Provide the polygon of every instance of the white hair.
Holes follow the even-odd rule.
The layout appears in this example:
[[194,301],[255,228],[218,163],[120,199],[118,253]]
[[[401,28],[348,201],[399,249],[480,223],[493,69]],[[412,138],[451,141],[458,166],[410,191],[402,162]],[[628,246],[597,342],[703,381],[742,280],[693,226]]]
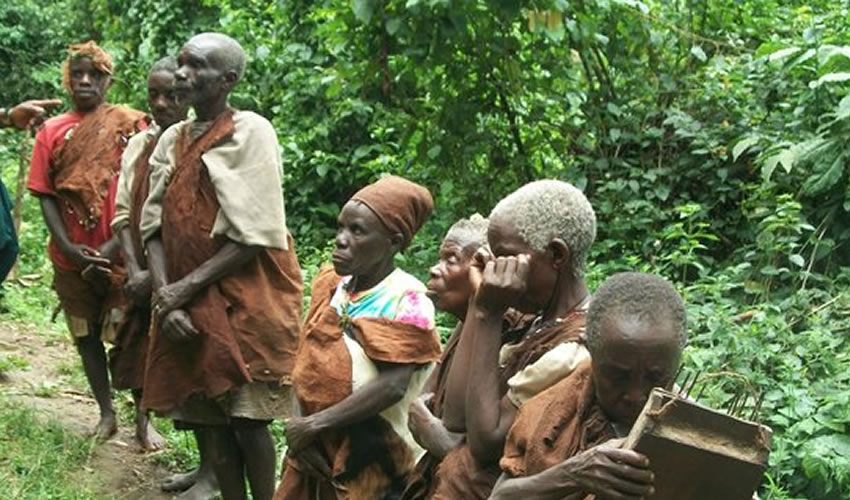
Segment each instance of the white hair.
[[469,245],[473,245],[477,248],[487,245],[487,232],[489,224],[489,220],[477,213],[467,218],[463,218],[454,223],[448,231],[444,239],[448,240],[452,240]]
[[583,278],[586,268],[586,261],[589,250],[596,237],[596,218],[592,206],[581,191],[569,183],[557,180],[542,180],[529,183],[518,189],[500,201],[491,212],[490,219],[510,222],[527,244],[536,252],[543,252],[554,238],[561,238],[570,249],[571,271],[576,278]]

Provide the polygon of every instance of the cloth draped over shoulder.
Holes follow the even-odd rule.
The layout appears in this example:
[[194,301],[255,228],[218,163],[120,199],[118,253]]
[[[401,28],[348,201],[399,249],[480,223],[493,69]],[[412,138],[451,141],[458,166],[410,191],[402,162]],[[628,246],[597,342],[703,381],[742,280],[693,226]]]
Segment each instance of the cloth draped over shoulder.
[[[149,160],[161,131],[159,127],[153,123],[148,129],[132,138],[122,156],[122,166],[116,198],[116,209],[111,228],[116,234],[126,228],[129,229],[137,264],[142,271],[148,268],[144,250],[140,237],[139,225],[142,207],[148,193]],[[149,304],[142,305],[133,303],[129,305],[125,313],[124,320],[119,326],[113,347],[109,353],[109,361],[112,386],[117,389],[142,389],[149,344],[149,332],[152,312]]]
[[586,450],[615,437],[613,426],[598,404],[591,375],[591,362],[583,363],[569,376],[526,402],[520,410],[508,435],[503,456],[500,462],[501,470],[510,477],[526,477],[540,473]]
[[[415,459],[407,446],[379,415],[361,424],[324,433],[320,439],[320,447],[333,474],[332,481],[319,481],[301,472],[297,458],[288,458],[286,470],[275,496],[276,500],[304,500],[316,498],[381,498],[392,482],[404,477],[413,467]],[[331,300],[341,279],[330,266],[325,266],[313,281],[311,301],[294,372],[294,386],[303,414],[310,415],[337,404],[352,393],[353,365],[341,317],[331,305]],[[427,365],[440,359],[441,348],[435,330],[384,318],[356,318],[351,321],[350,333],[371,361],[401,364]]]
[[[251,261],[233,273],[206,287],[185,307],[194,325],[201,333],[200,338],[186,343],[174,343],[162,334],[154,322],[145,377],[143,407],[166,413],[194,395],[216,398],[241,385],[254,381],[290,383],[298,341],[302,288],[301,275],[290,236],[288,244],[266,247]],[[232,146],[232,139],[241,123],[253,124],[235,120],[231,110],[219,116],[197,139],[191,138],[187,124],[167,130],[178,137],[164,144],[169,148],[160,152],[161,139],[155,151],[174,159],[174,167],[167,176],[155,170],[164,166],[151,161],[151,190],[156,177],[162,191],[158,197],[149,196],[144,210],[161,214],[161,237],[165,254],[169,283],[181,279],[215,255],[227,241],[231,232],[217,236],[213,229],[220,215],[219,190],[214,184],[206,160],[221,145]],[[254,168],[241,169],[229,165],[232,172],[275,179],[274,189],[281,191],[277,172],[263,176]],[[282,201],[282,194],[271,194],[269,200],[253,199],[252,204],[273,206]],[[254,140],[263,141],[263,136],[252,136],[242,147],[254,148]],[[282,211],[271,210],[278,214],[277,224],[285,231]],[[276,164],[266,162],[261,166],[267,170],[276,170]],[[229,158],[243,158],[247,156],[234,153]]]
[[96,225],[104,208],[104,203],[120,167],[120,163],[116,155],[123,151],[130,137],[144,128],[144,113],[125,107],[103,104],[93,111],[86,114],[84,119],[73,129],[73,133],[56,154],[56,160],[53,164],[52,174],[57,197],[65,201],[71,208],[77,217],[80,224],[90,227]]
[[[218,205],[212,226],[208,228],[210,236],[224,236],[238,243],[287,250],[288,242],[282,185],[282,169],[277,135],[272,125],[264,118],[252,112],[235,111],[232,116],[234,131],[213,148],[202,153],[202,161],[215,193]],[[199,122],[187,121],[171,127],[163,133],[151,158],[150,192],[141,219],[141,238],[145,242],[160,230],[162,222],[162,198],[176,170],[175,144],[182,130],[189,126],[196,126]]]
[[[534,364],[547,353],[559,345],[566,343],[584,343],[583,337],[586,323],[586,308],[579,307],[562,319],[552,324],[537,326],[533,324],[520,323],[518,327],[504,333],[503,338],[505,345],[514,344],[514,348],[503,362],[500,370],[501,390],[503,397],[508,391],[508,381],[520,371]],[[469,499],[487,499],[501,473],[498,463],[480,463],[473,455],[467,443],[465,443],[448,453],[436,469],[434,481],[434,493],[432,498],[436,500]]]

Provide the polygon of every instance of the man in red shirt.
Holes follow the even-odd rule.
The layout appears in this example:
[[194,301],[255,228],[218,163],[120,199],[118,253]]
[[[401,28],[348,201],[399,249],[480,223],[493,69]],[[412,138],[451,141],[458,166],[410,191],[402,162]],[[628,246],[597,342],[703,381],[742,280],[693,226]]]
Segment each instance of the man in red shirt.
[[39,198],[44,218],[51,235],[48,253],[54,268],[53,284],[83,363],[85,373],[100,409],[100,420],[94,432],[99,438],[106,439],[117,431],[117,423],[112,403],[103,339],[107,339],[121,320],[121,283],[123,274],[117,265],[119,246],[110,229],[121,154],[130,136],[144,126],[142,112],[107,104],[105,98],[113,69],[111,56],[93,42],[70,46],[63,70],[63,85],[70,94],[74,110],[48,120],[36,136],[28,184],[31,194]]

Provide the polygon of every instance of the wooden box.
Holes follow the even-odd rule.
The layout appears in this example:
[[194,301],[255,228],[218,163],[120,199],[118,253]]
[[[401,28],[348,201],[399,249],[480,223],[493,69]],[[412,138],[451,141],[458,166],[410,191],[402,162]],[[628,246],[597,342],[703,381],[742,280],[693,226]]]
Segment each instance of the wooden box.
[[751,500],[761,480],[769,458],[771,428],[722,413],[681,398],[670,392],[658,388],[653,390],[644,408],[630,432],[624,447],[640,452],[649,458],[655,478],[655,500]]

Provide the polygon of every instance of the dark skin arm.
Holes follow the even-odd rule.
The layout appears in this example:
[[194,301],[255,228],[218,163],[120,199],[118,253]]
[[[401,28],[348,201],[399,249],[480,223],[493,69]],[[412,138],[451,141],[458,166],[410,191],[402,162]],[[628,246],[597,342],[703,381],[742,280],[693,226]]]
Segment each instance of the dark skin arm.
[[620,441],[612,441],[587,450],[541,473],[527,477],[509,478],[503,474],[490,496],[490,500],[503,500],[521,498],[525,500],[579,500],[590,494],[609,500],[637,500],[651,496],[654,492],[653,485],[654,477],[649,467],[649,460],[643,455],[634,451],[619,449]]
[[379,373],[377,377],[335,405],[306,417],[294,417],[287,420],[286,425],[287,440],[290,452],[297,455],[300,451],[308,447],[324,431],[347,426],[376,415],[399,401],[403,398],[416,365],[404,364],[376,363]]
[[197,293],[210,284],[236,271],[246,264],[261,251],[263,247],[242,245],[229,240],[215,255],[183,278],[173,283],[168,282],[165,252],[159,235],[154,235],[146,244],[148,255],[148,263],[154,287],[156,291],[153,303],[157,317],[161,323],[163,333],[174,341],[187,341],[195,338],[200,334],[192,323],[189,315],[183,308]]
[[410,405],[408,426],[415,440],[430,453],[439,458],[443,458],[454,448],[460,445],[463,439],[463,434],[448,431],[441,420],[435,417],[429,409],[428,404],[434,393],[428,393],[421,396]]
[[80,268],[91,266],[95,269],[108,269],[110,263],[109,259],[103,257],[98,250],[85,245],[72,243],[69,238],[63,221],[58,203],[55,197],[43,194],[39,199],[43,217],[53,240],[57,243],[61,252],[74,262]]
[[469,319],[475,331],[474,348],[475,356],[471,358],[469,370],[476,375],[469,383],[466,394],[466,408],[467,438],[472,454],[479,462],[488,463],[495,462],[501,457],[507,435],[516,415],[516,409],[508,398],[500,395],[499,353],[501,345],[502,319],[507,309],[516,303],[521,295],[525,293],[528,270],[528,256],[522,255],[516,257],[501,257],[487,262],[481,277],[481,283],[476,292],[470,308],[473,312]]
[[152,291],[152,280],[149,272],[140,268],[138,264],[138,257],[132,239],[130,229],[126,227],[120,230],[117,236],[121,247],[126,257],[127,281],[124,286],[124,292],[129,297],[138,305],[144,306],[150,303]]

